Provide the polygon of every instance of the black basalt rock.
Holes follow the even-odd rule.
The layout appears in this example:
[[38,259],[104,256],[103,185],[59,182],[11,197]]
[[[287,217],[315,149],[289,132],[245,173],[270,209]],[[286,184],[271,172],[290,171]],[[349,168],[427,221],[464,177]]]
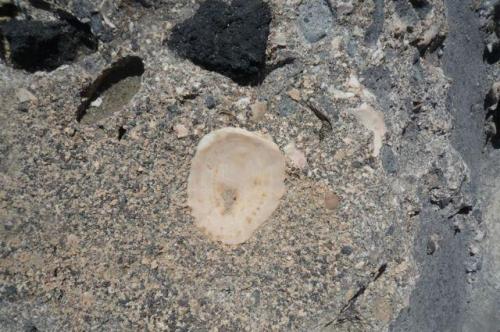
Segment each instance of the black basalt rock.
[[261,0],[235,0],[229,5],[220,0],[206,0],[200,7],[194,16],[175,26],[167,43],[169,47],[175,51],[181,56],[188,59],[202,68],[225,75],[241,85],[255,85],[262,81],[265,75],[265,65],[267,41],[269,33],[269,25],[271,21],[271,11],[268,5]]
[[76,59],[79,54],[84,53],[91,53],[97,49],[97,42],[89,31],[83,31],[72,25],[66,22],[20,21],[12,20],[0,26],[0,38],[4,38],[9,47],[9,55],[4,49],[3,56],[8,58],[13,67],[31,72],[40,70],[47,71],[51,71],[64,64],[70,63]]

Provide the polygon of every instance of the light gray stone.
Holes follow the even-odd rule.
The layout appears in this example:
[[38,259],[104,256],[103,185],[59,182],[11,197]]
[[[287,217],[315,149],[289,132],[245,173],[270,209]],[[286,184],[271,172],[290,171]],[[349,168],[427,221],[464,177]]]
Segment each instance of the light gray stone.
[[311,43],[317,42],[327,36],[333,24],[333,17],[332,12],[326,0],[306,0],[299,7],[299,12],[298,23],[301,31],[306,40]]

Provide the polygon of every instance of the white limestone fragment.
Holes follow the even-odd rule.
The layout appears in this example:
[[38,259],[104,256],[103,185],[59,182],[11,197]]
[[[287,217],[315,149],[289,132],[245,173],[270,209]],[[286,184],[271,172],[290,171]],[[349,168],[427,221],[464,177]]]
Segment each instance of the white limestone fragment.
[[185,125],[181,124],[178,124],[174,126],[174,130],[176,134],[177,138],[184,138],[188,136],[189,136],[189,130]]
[[329,89],[328,87],[328,91],[331,95],[334,100],[342,100],[354,98],[356,95],[352,92],[347,92],[340,90],[339,90],[334,87],[330,87]]
[[285,160],[283,155],[276,144],[261,135],[237,128],[224,128],[212,132],[202,138],[192,161],[191,170],[188,181],[188,203],[197,226],[211,239],[232,245],[240,244],[248,240],[252,235],[271,215],[278,206],[281,198],[285,191]]
[[376,111],[373,107],[366,103],[363,103],[356,109],[352,111],[357,120],[368,130],[372,131],[373,135],[373,151],[372,155],[376,158],[379,154],[380,150],[382,146],[383,140],[386,133],[386,128],[383,113]]
[[306,157],[302,151],[297,148],[293,142],[290,142],[284,149],[284,151],[286,155],[291,162],[292,165],[302,170],[306,168],[307,164],[307,160]]
[[92,107],[96,107],[96,108],[101,106],[103,102],[103,99],[100,97],[98,97],[98,98],[91,102],[90,106]]

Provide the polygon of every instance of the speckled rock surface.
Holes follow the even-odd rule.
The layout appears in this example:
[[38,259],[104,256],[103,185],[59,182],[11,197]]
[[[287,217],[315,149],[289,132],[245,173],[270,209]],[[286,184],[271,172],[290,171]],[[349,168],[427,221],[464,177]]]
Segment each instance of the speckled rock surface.
[[[88,23],[100,41],[98,50],[52,71],[29,74],[0,61],[0,322],[7,332],[35,327],[40,331],[82,330],[257,331],[278,330],[385,331],[407,305],[420,273],[413,251],[422,205],[451,216],[472,203],[463,189],[469,181],[469,169],[450,141],[453,119],[445,104],[450,82],[441,68],[440,47],[447,30],[443,0],[432,0],[425,11],[407,5],[403,16],[398,2],[386,1],[380,17],[380,1],[327,1],[336,17],[327,34],[311,45],[303,36],[299,14],[300,0],[268,0],[272,15],[266,53],[267,64],[277,64],[258,86],[241,86],[225,76],[201,68],[179,56],[167,46],[173,27],[194,15],[200,2],[184,0],[149,2],[87,0],[53,5]],[[244,244],[229,247],[208,239],[197,229],[186,203],[190,163],[200,138],[212,131],[229,125],[269,135],[284,152],[291,146],[307,160],[287,158],[286,193],[271,218]],[[130,54],[141,58],[145,66],[140,88],[130,102],[120,110],[94,122],[77,122],[77,111],[82,102],[82,92],[113,63]],[[355,116],[362,103],[370,106],[383,119],[386,129],[379,154],[374,155],[374,135]],[[24,13],[41,20],[62,19],[57,15],[22,2]]]

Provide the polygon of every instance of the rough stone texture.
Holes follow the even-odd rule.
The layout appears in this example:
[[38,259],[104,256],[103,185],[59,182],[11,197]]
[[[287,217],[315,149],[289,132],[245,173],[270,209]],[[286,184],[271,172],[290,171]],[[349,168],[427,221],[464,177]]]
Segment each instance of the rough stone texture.
[[[491,82],[499,78],[499,68],[485,65],[482,61],[482,48],[484,35],[480,29],[480,19],[473,13],[471,4],[453,0],[445,1],[447,8],[447,18],[450,32],[445,43],[443,58],[445,72],[454,82],[448,93],[448,107],[456,117],[452,140],[453,144],[466,162],[469,181],[465,183],[463,192],[470,197],[469,203],[463,205],[459,212],[448,217],[453,223],[439,222],[439,214],[426,211],[422,214],[423,224],[416,247],[416,256],[421,262],[422,275],[412,296],[409,308],[403,312],[393,326],[393,331],[436,330],[495,331],[500,323],[498,315],[500,304],[500,294],[497,281],[500,275],[498,268],[498,247],[492,246],[492,239],[497,237],[497,229],[491,217],[497,210],[495,193],[498,182],[497,174],[493,174],[494,165],[498,163],[499,154],[487,139],[484,127],[487,110],[483,109],[483,101]],[[494,9],[491,2],[488,11]],[[430,271],[441,271],[436,274]]]
[[16,68],[24,69],[30,72],[34,72],[38,70],[52,70],[64,64],[69,63],[75,60],[79,53],[85,51],[89,52],[93,51],[96,46],[90,34],[78,30],[66,22],[19,21],[12,20],[0,26],[0,37],[3,37],[2,42],[8,44],[8,55],[5,51],[4,57],[8,59],[12,64]]
[[311,0],[305,0],[299,7],[298,24],[306,40],[311,43],[317,42],[326,36],[329,31],[331,30],[333,22],[332,9],[328,2],[330,0],[321,0],[317,1]]
[[[448,77],[463,77],[443,68],[440,44],[423,52],[418,49],[432,28],[434,37],[456,31],[446,18],[443,0],[427,1],[429,10],[421,11],[417,5],[406,8],[407,15],[399,15],[398,2],[384,0],[382,12],[380,2],[353,0],[350,14],[339,15],[324,37],[313,43],[307,41],[297,21],[301,1],[270,0],[267,5],[272,14],[265,57],[269,63],[282,63],[256,86],[242,86],[229,77],[202,68],[164,45],[179,28],[201,13],[189,0],[162,0],[148,8],[128,2],[88,0],[89,15],[76,0],[59,5],[77,17],[90,15],[114,37],[100,42],[98,52],[82,56],[52,72],[25,73],[0,61],[0,318],[3,331],[34,330],[249,330],[399,331],[456,330],[463,321],[452,315],[485,311],[463,310],[469,292],[479,278],[482,254],[481,207],[474,194],[474,169],[455,138],[454,125],[465,123],[446,99],[456,85]],[[286,192],[273,216],[249,241],[233,249],[209,240],[198,230],[187,206],[187,177],[197,144],[209,132],[229,125],[270,135],[282,151],[292,145],[305,156],[307,163],[286,165]],[[82,101],[82,93],[115,62],[130,54],[141,58],[145,69],[139,90],[125,107],[93,123],[79,123],[75,114]],[[383,114],[386,130],[380,155],[373,156],[373,134],[351,113],[364,103]],[[57,15],[22,2],[23,12],[16,19],[57,20]],[[381,12],[384,19],[381,30],[370,41],[364,38]],[[255,120],[251,106],[264,101],[268,107],[261,117]],[[325,198],[333,193],[339,198],[336,208],[326,204]],[[495,270],[488,269],[485,283]],[[224,4],[222,13],[233,13]]]
[[139,57],[130,56],[119,59],[108,68],[88,87],[80,94],[84,99],[77,112],[77,121],[85,124],[94,123],[121,109],[128,104],[141,87],[141,77],[144,72],[144,65],[142,61]]
[[0,0],[0,19],[3,17],[12,17],[16,15],[18,11],[18,9],[14,2],[11,0]]
[[372,13],[372,22],[370,26],[366,30],[364,39],[366,43],[371,44],[376,43],[382,32],[385,18],[384,11],[384,0],[374,0],[373,3],[374,7]]
[[265,68],[265,58],[271,13],[268,5],[261,0],[233,0],[229,5],[220,0],[210,0],[202,2],[194,16],[179,24],[174,27],[168,42],[169,46],[183,56],[206,69],[218,72],[231,78],[241,84],[255,83],[260,80]]

